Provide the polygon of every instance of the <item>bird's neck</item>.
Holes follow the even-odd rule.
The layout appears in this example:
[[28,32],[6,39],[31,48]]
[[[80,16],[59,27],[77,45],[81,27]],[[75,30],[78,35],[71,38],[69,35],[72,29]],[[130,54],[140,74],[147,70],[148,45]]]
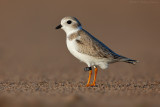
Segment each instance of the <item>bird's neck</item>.
[[63,30],[66,32],[67,37],[68,37],[72,34],[77,32],[83,28],[81,27],[77,27],[79,28],[68,28]]

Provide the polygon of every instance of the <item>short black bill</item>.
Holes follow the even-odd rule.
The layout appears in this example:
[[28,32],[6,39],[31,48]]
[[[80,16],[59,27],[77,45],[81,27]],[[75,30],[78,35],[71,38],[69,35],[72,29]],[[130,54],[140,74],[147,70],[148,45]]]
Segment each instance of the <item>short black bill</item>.
[[61,24],[57,26],[56,29],[59,29],[63,26]]

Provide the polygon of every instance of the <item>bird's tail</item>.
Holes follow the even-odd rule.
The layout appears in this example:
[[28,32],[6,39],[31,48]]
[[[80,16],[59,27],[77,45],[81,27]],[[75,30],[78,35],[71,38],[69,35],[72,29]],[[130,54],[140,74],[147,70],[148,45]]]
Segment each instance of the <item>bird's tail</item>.
[[134,60],[123,56],[121,56],[117,59],[119,59],[119,61],[128,63],[132,64],[136,65],[135,64],[139,62],[138,60]]
[[138,60],[134,60],[120,55],[114,55],[114,56],[116,60],[116,61],[120,62],[118,61],[123,62],[124,62],[132,64],[134,64],[134,65],[139,62]]
[[130,58],[127,59],[123,62],[131,63],[129,64],[134,64],[134,65],[138,62],[140,61],[129,59]]

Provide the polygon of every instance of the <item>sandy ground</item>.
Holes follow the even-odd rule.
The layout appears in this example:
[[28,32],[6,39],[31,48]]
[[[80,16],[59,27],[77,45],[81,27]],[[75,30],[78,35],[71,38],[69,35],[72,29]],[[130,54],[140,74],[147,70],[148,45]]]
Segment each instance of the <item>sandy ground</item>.
[[[68,107],[73,106],[73,107],[78,106],[80,107],[85,106],[105,106],[112,107],[110,106],[135,107],[149,107],[160,106],[160,65],[160,52],[159,48],[160,44],[160,2],[157,0],[125,0],[117,1],[109,0],[93,1],[91,4],[90,1],[83,1],[83,0],[75,2],[74,0],[67,1],[31,0],[24,1],[18,0],[0,0],[0,79],[0,107],[9,106],[15,107],[34,106],[43,107],[64,106]],[[120,54],[140,61],[137,65],[132,65],[125,63],[116,63],[109,66],[109,69],[105,70],[99,69],[97,78],[96,87],[85,87],[88,76],[88,72],[84,72],[83,70],[86,65],[80,62],[68,52],[65,41],[65,33],[61,30],[56,31],[54,28],[60,23],[61,18],[70,15],[78,18],[82,24],[84,28],[116,52]]]

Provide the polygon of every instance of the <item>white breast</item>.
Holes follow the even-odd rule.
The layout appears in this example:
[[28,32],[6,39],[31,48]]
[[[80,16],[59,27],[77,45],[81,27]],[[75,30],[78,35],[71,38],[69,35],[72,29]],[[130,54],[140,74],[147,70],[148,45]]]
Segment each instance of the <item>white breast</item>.
[[87,56],[84,54],[78,52],[77,49],[77,47],[78,49],[77,44],[75,40],[68,40],[67,38],[67,45],[68,49],[72,55],[79,59],[80,60],[86,63],[87,61],[85,59]]

